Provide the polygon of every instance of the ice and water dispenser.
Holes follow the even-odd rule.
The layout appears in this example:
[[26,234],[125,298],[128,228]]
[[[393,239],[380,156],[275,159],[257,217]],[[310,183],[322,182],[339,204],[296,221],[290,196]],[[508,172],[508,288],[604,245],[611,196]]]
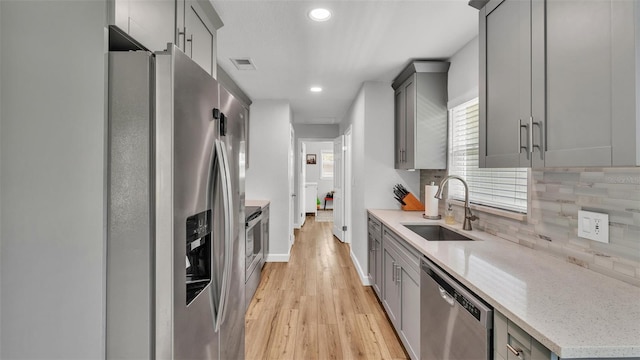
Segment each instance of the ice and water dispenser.
[[212,259],[211,220],[211,209],[189,217],[186,222],[186,303],[188,305],[196,298],[198,294],[210,284],[211,280]]

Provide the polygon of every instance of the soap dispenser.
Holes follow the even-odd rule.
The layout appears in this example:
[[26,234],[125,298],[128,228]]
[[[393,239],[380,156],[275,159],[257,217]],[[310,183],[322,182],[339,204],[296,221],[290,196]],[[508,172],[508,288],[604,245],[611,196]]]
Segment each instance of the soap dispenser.
[[445,223],[451,225],[455,224],[455,218],[451,203],[449,202],[447,202],[447,208],[445,211]]

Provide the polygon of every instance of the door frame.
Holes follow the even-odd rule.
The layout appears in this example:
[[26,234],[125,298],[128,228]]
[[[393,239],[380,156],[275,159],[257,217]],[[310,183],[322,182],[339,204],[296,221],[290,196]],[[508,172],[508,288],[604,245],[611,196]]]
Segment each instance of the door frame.
[[[304,205],[304,182],[301,181],[302,165],[306,165],[306,159],[301,156],[297,163],[300,164],[301,168],[297,170],[297,178],[298,184],[297,188],[299,189],[298,200],[298,206],[299,212],[302,212],[302,219],[295,223],[301,228],[304,223],[306,218]],[[297,156],[300,156],[300,151],[303,143],[312,142],[329,142],[333,143],[334,138],[299,138],[297,144],[297,150],[296,152]],[[306,156],[306,152],[304,155]]]

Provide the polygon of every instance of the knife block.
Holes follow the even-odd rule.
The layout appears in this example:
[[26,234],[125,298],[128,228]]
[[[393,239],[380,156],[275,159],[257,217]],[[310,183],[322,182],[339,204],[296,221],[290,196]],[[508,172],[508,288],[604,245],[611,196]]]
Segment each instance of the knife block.
[[425,206],[411,193],[407,194],[402,200],[404,201],[406,205],[401,206],[402,210],[407,211],[423,211],[425,210]]

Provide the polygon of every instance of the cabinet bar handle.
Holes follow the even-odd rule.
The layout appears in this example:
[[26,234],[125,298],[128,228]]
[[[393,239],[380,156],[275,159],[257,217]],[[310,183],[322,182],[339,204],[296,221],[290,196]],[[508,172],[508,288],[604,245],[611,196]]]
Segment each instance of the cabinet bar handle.
[[533,120],[532,122],[532,118],[530,115],[529,120],[528,141],[528,142],[527,146],[529,147],[529,151],[532,155],[533,153],[533,131],[532,126]]
[[178,39],[178,47],[181,48],[186,54],[186,45],[187,41],[188,41],[186,37],[187,35],[187,28],[185,27],[183,27],[181,31],[179,27],[178,30],[178,37],[182,37],[182,43],[180,43],[180,39]]
[[506,346],[508,350],[514,354],[516,356],[520,358],[521,358],[521,349],[517,349],[513,347],[509,344],[506,345]]
[[[189,43],[190,43],[190,57],[193,58],[193,34],[191,34],[189,38],[186,39],[186,42]],[[186,44],[185,46],[185,52],[186,50]]]
[[[534,122],[532,118],[531,119],[532,126],[539,126],[538,127],[540,131],[540,142],[538,145],[534,144],[533,143],[531,151],[533,154],[533,148],[537,148],[541,155],[541,159],[544,159],[544,152],[542,146],[543,137],[544,137],[543,125],[542,121],[535,121]],[[533,141],[533,135],[532,137],[532,143]],[[533,131],[533,127],[532,128]]]
[[[522,121],[520,118],[519,122],[518,133],[518,146],[519,148],[518,153],[522,153],[523,148],[524,149],[527,156],[527,159],[529,159],[530,145],[529,139],[531,134],[531,132],[529,129],[529,125],[527,124],[522,125]],[[521,136],[522,128],[526,129],[527,133],[527,144],[526,146],[522,146]]]
[[393,271],[392,274],[392,281],[394,282],[398,281],[396,279],[396,267],[395,262],[392,262]]

